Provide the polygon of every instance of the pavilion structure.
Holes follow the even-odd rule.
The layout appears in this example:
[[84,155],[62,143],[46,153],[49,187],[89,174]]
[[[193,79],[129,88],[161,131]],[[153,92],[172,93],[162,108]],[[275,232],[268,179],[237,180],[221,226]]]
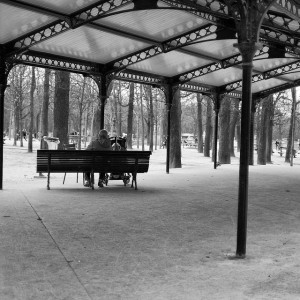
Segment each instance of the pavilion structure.
[[[99,87],[101,119],[100,129],[104,124],[104,110],[107,99],[107,89],[110,82],[115,79],[152,85],[165,91],[168,112],[167,172],[169,172],[170,136],[170,112],[174,94],[178,89],[208,95],[213,99],[217,123],[221,99],[227,95],[241,99],[242,104],[240,166],[239,179],[237,241],[236,257],[245,257],[246,251],[249,161],[253,152],[253,140],[252,131],[255,102],[273,93],[288,89],[300,85],[300,0],[126,0],[0,0],[0,121],[0,129],[3,133],[4,97],[9,72],[17,63],[78,73],[94,78]],[[0,148],[0,189],[3,189],[3,144]]]

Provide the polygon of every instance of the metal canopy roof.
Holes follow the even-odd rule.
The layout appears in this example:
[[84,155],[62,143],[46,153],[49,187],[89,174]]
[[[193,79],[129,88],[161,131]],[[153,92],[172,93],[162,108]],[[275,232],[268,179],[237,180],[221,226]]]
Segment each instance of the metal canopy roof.
[[[221,92],[240,97],[242,83],[242,58],[238,49],[234,45],[237,41],[236,27],[225,1],[201,0],[146,0],[52,0],[0,0],[0,54],[13,64],[18,63],[61,69],[93,75],[112,75],[116,78],[131,81],[160,85],[167,83],[178,86],[182,89],[204,93]],[[255,53],[252,86],[253,97],[263,97],[271,93],[297,85],[300,79],[299,67],[300,61],[300,6],[297,0],[278,0],[273,2],[265,17],[260,30],[260,41],[263,47]]]

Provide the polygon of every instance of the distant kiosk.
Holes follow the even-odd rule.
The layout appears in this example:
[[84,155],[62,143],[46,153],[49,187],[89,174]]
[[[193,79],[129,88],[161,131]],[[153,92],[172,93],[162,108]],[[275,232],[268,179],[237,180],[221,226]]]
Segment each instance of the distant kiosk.
[[196,138],[194,134],[187,133],[183,133],[181,136],[181,142],[183,147],[197,147],[197,142]]

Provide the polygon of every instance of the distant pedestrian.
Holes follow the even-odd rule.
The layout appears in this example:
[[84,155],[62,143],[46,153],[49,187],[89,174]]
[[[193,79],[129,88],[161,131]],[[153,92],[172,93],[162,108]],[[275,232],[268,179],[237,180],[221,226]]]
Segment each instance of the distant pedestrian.
[[280,142],[279,142],[277,138],[275,142],[276,150],[278,150]]
[[167,143],[167,138],[165,136],[163,137],[162,148],[164,149],[166,147]]
[[27,141],[27,132],[25,128],[22,130],[22,135],[25,141]]

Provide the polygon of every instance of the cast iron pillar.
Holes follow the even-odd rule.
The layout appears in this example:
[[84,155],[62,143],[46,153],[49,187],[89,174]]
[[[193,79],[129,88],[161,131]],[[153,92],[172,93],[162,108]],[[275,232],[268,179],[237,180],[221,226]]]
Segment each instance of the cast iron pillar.
[[217,93],[214,98],[214,104],[215,118],[214,135],[214,159],[213,157],[214,163],[214,169],[218,168],[217,167],[217,157],[218,151],[217,147],[218,135],[218,129],[219,113],[221,101],[221,94],[219,93]]
[[240,159],[239,182],[238,207],[237,236],[236,258],[244,258],[246,254],[247,217],[248,201],[248,182],[250,143],[250,131],[252,96],[251,88],[252,80],[253,58],[260,45],[258,44],[259,32],[264,16],[272,4],[275,0],[254,1],[252,0],[224,0],[229,9],[230,15],[234,18],[236,25],[236,29],[238,36],[238,42],[237,46],[242,56],[243,78],[242,89],[242,103],[241,126],[241,140]]
[[239,181],[238,208],[237,237],[237,246],[236,253],[237,257],[244,258],[246,253],[247,220],[248,198],[248,186],[249,168],[250,146],[251,111],[252,99],[252,94],[251,90],[252,82],[253,57],[257,49],[257,43],[244,42],[237,45],[243,57],[243,75],[242,98],[241,121],[241,141],[240,158]]
[[1,136],[0,156],[0,190],[4,189],[3,188],[3,142],[4,122],[4,95],[7,84],[7,76],[6,67],[5,56],[3,56],[0,52],[0,133],[2,137]]
[[170,125],[171,127],[171,112],[173,96],[173,88],[171,84],[168,84],[167,87],[165,95],[166,95],[167,109],[167,144],[166,167],[166,173],[169,174],[170,164],[170,144],[171,130]]

